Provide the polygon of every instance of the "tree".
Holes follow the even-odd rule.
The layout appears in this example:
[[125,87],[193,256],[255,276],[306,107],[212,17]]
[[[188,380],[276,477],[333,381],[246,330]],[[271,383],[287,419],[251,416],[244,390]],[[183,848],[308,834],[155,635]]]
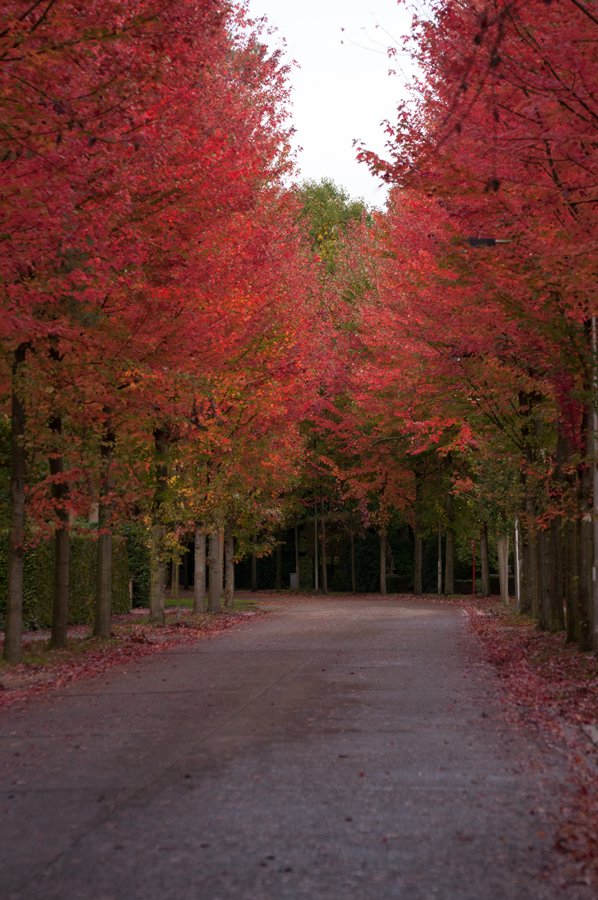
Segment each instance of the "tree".
[[[571,629],[585,647],[589,643],[588,473],[594,463],[589,456],[588,408],[592,403],[588,323],[595,311],[588,289],[595,227],[591,213],[595,170],[588,148],[595,136],[596,106],[590,86],[596,79],[596,60],[592,50],[596,21],[586,4],[501,2],[491,4],[434,2],[429,18],[416,20],[413,45],[422,76],[417,99],[402,108],[390,142],[390,160],[384,161],[363,151],[372,168],[400,186],[395,198],[395,211],[419,203],[427,218],[409,231],[413,258],[419,260],[421,277],[402,288],[411,294],[409,331],[431,371],[452,386],[450,396],[473,401],[483,415],[474,424],[508,437],[514,463],[522,474],[523,508],[518,511],[525,531],[524,590],[543,627],[557,626],[562,599],[577,594],[578,600],[568,604]],[[546,560],[564,558],[566,579],[557,589],[546,590]],[[476,240],[477,250],[467,248],[466,236],[504,238],[504,246]],[[538,598],[552,596],[552,606],[541,606]],[[559,551],[563,536],[571,551]],[[556,551],[545,550],[549,535]],[[430,213],[439,227],[430,229]]]

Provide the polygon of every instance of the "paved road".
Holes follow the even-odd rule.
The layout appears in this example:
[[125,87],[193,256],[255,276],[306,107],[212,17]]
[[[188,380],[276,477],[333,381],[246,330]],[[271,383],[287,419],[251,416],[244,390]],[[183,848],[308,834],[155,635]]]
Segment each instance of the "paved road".
[[272,615],[199,644],[151,657],[0,715],[2,896],[24,900],[192,900],[502,900],[590,897],[581,887],[560,891],[544,872],[553,857],[554,832],[548,812],[558,803],[558,761],[528,737],[510,730],[501,717],[496,681],[458,609],[419,602],[315,600],[278,605]]

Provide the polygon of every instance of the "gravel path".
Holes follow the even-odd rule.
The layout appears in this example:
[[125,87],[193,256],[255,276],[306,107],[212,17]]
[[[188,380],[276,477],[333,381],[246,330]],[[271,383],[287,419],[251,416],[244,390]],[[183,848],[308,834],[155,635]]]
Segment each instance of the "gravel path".
[[486,665],[459,609],[424,602],[348,598],[267,602],[272,614],[209,640],[153,656],[1,713],[0,783],[3,896],[25,900],[296,900],[433,900],[590,900],[590,890],[580,885],[567,885],[555,871],[554,823],[563,790],[560,759],[532,737],[513,730],[502,718],[496,677]]

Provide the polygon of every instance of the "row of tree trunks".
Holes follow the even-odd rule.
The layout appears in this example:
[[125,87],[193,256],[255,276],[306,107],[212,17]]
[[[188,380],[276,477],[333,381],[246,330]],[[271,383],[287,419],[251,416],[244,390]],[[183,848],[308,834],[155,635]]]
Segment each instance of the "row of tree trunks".
[[521,591],[520,610],[536,619],[541,629],[553,632],[565,630],[569,641],[578,643],[583,650],[592,650],[591,612],[593,549],[591,523],[583,520],[565,520],[556,516],[546,528],[527,527],[522,529]]
[[[23,387],[26,357],[31,346],[23,342],[15,351],[12,364],[10,513],[7,600],[4,657],[8,662],[19,662],[22,655],[25,523],[25,492],[27,459],[25,445],[26,412]],[[47,424],[54,443],[48,458],[49,473],[52,478],[51,490],[56,512],[53,609],[50,644],[55,648],[63,648],[67,645],[70,595],[70,524],[67,504],[69,492],[62,446],[63,421],[60,415],[52,415]],[[110,493],[110,466],[115,440],[114,431],[107,425],[102,446],[102,477],[99,519],[97,587],[94,635],[108,638],[111,628],[112,586],[112,539],[109,507],[104,500]],[[61,358],[55,348],[51,348],[50,357],[60,363]]]
[[226,608],[233,605],[235,585],[234,561],[235,547],[234,533],[231,525],[206,531],[202,524],[198,523],[195,528],[194,539],[195,551],[194,580],[194,597],[193,610],[195,614],[220,611],[223,604]]

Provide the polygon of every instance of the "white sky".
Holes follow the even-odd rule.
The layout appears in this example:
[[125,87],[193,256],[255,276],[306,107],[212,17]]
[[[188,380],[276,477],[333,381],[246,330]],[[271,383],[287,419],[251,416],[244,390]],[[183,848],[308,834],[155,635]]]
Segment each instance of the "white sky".
[[370,174],[366,166],[356,162],[353,139],[362,140],[368,149],[383,153],[384,145],[383,119],[394,121],[397,103],[405,93],[403,88],[407,74],[388,75],[389,69],[407,65],[404,58],[390,62],[385,52],[389,45],[399,46],[401,35],[409,30],[411,15],[394,0],[249,0],[250,13],[255,17],[265,16],[287,42],[287,59],[295,59],[300,67],[291,76],[294,124],[297,131],[296,145],[302,147],[298,159],[301,179],[330,178],[348,191],[352,198],[362,198],[370,205],[383,206],[387,191]]

